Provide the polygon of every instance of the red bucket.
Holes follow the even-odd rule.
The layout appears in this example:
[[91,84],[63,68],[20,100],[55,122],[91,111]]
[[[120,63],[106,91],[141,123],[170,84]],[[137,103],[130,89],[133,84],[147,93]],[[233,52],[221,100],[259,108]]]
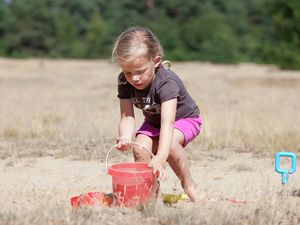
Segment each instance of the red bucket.
[[[108,167],[107,168],[107,173],[112,176],[113,195],[114,199],[114,204],[118,206],[129,207],[134,207],[147,202],[156,197],[158,187],[157,182],[157,178],[156,174],[153,174],[153,169],[149,168],[148,163],[142,162],[133,162],[131,163],[124,163],[114,164]],[[109,151],[106,159],[108,158]],[[107,166],[107,159],[106,164]]]
[[108,172],[112,177],[112,181],[113,191],[115,202],[117,206],[133,207],[146,202],[152,199],[156,196],[157,184],[157,179],[152,169],[148,167],[148,163],[138,162],[133,163],[127,163],[115,164],[109,167],[108,168]]

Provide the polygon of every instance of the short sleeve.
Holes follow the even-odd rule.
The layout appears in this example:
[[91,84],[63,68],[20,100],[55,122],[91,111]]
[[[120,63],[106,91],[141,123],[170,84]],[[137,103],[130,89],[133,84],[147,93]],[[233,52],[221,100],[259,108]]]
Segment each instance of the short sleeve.
[[175,80],[171,79],[167,79],[169,80],[164,81],[159,88],[158,91],[159,96],[161,103],[169,100],[177,98],[179,95],[179,91],[180,89],[178,84]]
[[118,98],[123,99],[129,99],[130,97],[129,83],[126,80],[126,79],[122,72],[120,75],[119,73],[118,80]]

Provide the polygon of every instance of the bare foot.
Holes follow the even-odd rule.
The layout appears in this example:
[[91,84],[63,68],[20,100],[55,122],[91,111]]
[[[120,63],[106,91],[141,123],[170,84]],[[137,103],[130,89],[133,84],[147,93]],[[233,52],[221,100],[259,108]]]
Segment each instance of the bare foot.
[[207,199],[208,197],[206,192],[200,192],[197,187],[198,186],[194,184],[194,185],[189,186],[184,188],[185,191],[187,195],[188,195],[192,202],[198,202],[202,200]]

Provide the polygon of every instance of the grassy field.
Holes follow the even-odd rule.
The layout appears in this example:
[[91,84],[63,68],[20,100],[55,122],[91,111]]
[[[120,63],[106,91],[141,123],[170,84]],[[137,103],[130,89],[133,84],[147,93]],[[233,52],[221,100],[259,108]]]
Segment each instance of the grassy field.
[[[187,202],[180,202],[171,206],[163,205],[160,201],[135,209],[103,208],[90,208],[73,211],[69,203],[69,197],[92,190],[110,191],[110,177],[103,173],[99,174],[104,165],[105,154],[115,141],[119,119],[116,79],[119,69],[107,61],[45,60],[40,59],[18,60],[0,59],[0,196],[2,200],[0,211],[0,224],[176,224],[300,224],[300,177],[298,171],[291,176],[289,185],[282,189],[280,182],[280,175],[274,173],[274,154],[281,149],[299,154],[300,150],[300,72],[279,70],[271,66],[249,64],[233,65],[217,65],[197,62],[173,63],[172,69],[180,75],[191,95],[199,105],[204,121],[202,134],[186,148],[193,172],[202,189],[208,192],[211,198],[236,198],[247,202],[242,204],[234,204],[224,201],[204,201],[198,204]],[[172,193],[182,192],[176,179],[168,167],[170,179],[162,187],[162,191]],[[129,160],[131,154],[123,155],[115,153],[111,160]],[[142,120],[140,113],[136,110],[137,127]]]

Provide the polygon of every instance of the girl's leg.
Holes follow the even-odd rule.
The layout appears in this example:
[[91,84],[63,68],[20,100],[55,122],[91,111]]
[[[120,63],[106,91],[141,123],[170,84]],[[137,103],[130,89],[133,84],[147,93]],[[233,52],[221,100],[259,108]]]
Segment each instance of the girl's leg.
[[188,159],[185,153],[182,144],[183,146],[184,140],[184,135],[179,130],[175,129],[174,128],[174,133],[168,161],[171,167],[177,176],[180,180],[183,188],[188,195],[192,201],[196,202],[196,201],[200,200],[201,197],[198,192],[196,184],[192,177],[189,166]]
[[[153,138],[143,134],[138,134],[136,137],[135,142],[136,142],[144,147],[150,151],[154,154],[158,151],[157,150],[158,137],[153,137]],[[134,158],[136,162],[150,162],[151,158],[151,156],[149,152],[142,148],[138,146],[134,145],[133,150],[133,152]],[[156,188],[156,196],[159,196],[160,189],[160,185],[159,181],[157,181]]]
[[[142,134],[138,134],[135,140],[135,142],[136,142],[148,149],[148,150],[153,152],[154,154],[156,153],[155,149],[157,145],[157,142],[158,138],[152,138],[146,135]],[[138,162],[150,162],[151,158],[151,156],[148,151],[138,146],[134,145],[133,148],[133,152],[135,161]]]

